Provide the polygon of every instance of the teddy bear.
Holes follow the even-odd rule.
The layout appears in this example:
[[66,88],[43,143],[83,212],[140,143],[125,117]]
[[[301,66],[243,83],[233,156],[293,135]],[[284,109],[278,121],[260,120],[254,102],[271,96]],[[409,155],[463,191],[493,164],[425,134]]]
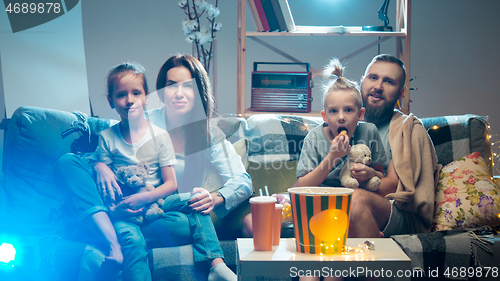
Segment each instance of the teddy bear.
[[[147,184],[149,165],[145,162],[141,162],[136,165],[126,166],[118,168],[116,175],[119,181],[123,196],[128,196],[133,194],[145,192],[153,190],[155,188],[152,184]],[[135,216],[130,218],[130,221],[138,225],[142,225],[145,221],[150,222],[156,220],[164,213],[162,207],[164,202],[163,198],[145,206],[142,215]]]
[[[367,145],[363,144],[357,144],[352,146],[349,152],[348,157],[344,166],[340,173],[340,179],[342,186],[350,188],[357,188],[360,184],[357,180],[353,178],[351,172],[350,168],[356,163],[362,163],[366,165],[371,164],[371,153],[370,149]],[[361,188],[362,187],[370,191],[377,191],[380,185],[380,178],[375,176],[361,183]]]

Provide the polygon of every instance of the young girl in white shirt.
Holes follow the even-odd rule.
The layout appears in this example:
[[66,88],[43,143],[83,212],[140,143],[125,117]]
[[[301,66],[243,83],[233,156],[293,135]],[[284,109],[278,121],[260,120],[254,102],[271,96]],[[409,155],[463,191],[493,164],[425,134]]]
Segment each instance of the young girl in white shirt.
[[110,195],[114,193],[119,198],[122,194],[117,184],[102,185],[100,190],[103,197],[107,199],[113,223],[123,254],[123,276],[132,280],[151,280],[147,259],[146,243],[139,226],[125,220],[119,220],[123,216],[136,215],[136,211],[161,198],[166,198],[163,207],[164,212],[175,211],[180,211],[188,215],[192,231],[194,258],[195,262],[208,262],[210,266],[218,265],[218,270],[210,270],[209,280],[236,280],[236,276],[224,264],[222,251],[210,217],[195,211],[189,205],[189,200],[193,198],[196,193],[186,193],[178,194],[175,171],[173,166],[176,162],[174,148],[168,132],[154,125],[145,118],[144,109],[148,101],[149,94],[143,67],[133,63],[124,63],[113,68],[108,75],[108,101],[110,105],[120,115],[120,122],[101,133],[98,148],[99,160],[116,173],[117,169],[123,166],[135,165],[141,162],[147,162],[150,167],[148,179],[148,183],[154,185],[155,189],[146,193],[134,194],[114,201]]

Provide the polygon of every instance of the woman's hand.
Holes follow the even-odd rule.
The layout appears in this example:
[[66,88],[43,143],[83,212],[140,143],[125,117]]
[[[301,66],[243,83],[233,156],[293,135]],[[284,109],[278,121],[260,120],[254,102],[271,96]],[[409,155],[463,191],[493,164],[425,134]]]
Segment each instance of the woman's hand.
[[115,202],[123,195],[121,190],[117,182],[116,176],[110,168],[102,162],[99,162],[93,167],[96,172],[96,181],[99,193],[105,201],[111,202]]
[[213,210],[215,206],[215,202],[212,197],[212,196],[206,189],[199,187],[193,189],[193,194],[199,193],[199,194],[189,200],[189,204],[193,209],[193,210],[201,212],[204,214],[208,214]]

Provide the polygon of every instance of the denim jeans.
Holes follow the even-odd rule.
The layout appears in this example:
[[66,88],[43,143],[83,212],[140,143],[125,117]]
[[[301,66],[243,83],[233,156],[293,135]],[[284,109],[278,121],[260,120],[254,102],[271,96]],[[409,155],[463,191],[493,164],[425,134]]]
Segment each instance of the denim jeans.
[[193,237],[192,246],[193,244],[193,256],[195,262],[210,261],[216,258],[223,258],[223,253],[210,215],[206,215],[192,210],[192,208],[188,206],[188,201],[198,194],[184,193],[179,194],[171,194],[165,198],[163,208],[164,212],[177,211],[184,213],[188,216],[190,226]]
[[150,281],[152,277],[149,268],[147,256],[148,250],[145,239],[141,231],[139,226],[133,223],[124,221],[114,221],[113,223],[124,258],[123,263],[123,280],[139,280]]
[[105,207],[97,188],[95,181],[95,177],[92,168],[78,156],[72,153],[68,153],[60,157],[56,162],[54,168],[54,180],[59,192],[63,196],[65,204],[74,216],[78,222],[87,217],[101,211],[107,212],[107,208]]

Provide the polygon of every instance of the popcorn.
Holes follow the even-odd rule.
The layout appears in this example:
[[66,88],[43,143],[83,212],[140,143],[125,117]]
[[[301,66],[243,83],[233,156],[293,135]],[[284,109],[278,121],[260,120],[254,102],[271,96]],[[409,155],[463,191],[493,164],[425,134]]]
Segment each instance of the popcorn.
[[285,222],[292,221],[292,217],[291,206],[289,203],[285,203],[282,210],[282,222]]

